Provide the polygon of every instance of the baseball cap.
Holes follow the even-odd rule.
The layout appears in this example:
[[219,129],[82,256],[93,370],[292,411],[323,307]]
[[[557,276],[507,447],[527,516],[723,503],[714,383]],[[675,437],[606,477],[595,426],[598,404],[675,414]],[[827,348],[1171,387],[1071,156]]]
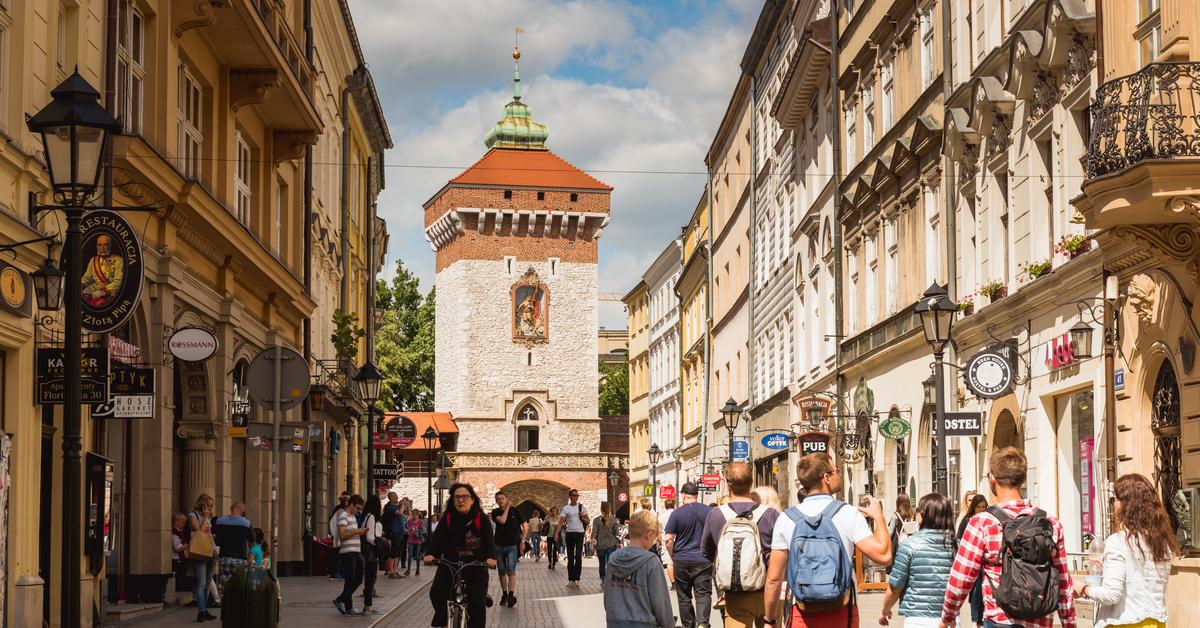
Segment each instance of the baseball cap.
[[696,496],[699,492],[698,487],[695,483],[687,482],[681,487],[680,492],[684,494]]

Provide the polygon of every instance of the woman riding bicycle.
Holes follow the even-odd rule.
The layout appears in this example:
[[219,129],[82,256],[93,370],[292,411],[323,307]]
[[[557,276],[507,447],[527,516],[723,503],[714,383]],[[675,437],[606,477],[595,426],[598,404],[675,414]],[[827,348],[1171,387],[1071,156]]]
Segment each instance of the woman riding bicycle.
[[[450,489],[452,507],[442,516],[429,540],[423,560],[426,564],[433,564],[435,560],[455,562],[485,562],[489,570],[496,567],[496,550],[491,522],[482,509],[480,501],[471,484],[455,483]],[[469,628],[484,628],[486,621],[486,599],[488,588],[488,571],[479,567],[466,567],[461,572],[468,593],[467,612]],[[447,601],[453,593],[453,569],[440,563],[429,594],[434,610],[433,627],[446,627],[448,620]]]

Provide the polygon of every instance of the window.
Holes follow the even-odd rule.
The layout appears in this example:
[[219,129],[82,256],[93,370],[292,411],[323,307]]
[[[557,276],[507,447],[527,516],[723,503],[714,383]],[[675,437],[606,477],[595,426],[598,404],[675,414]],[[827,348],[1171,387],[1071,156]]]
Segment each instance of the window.
[[900,291],[899,282],[899,268],[896,218],[892,217],[885,223],[884,232],[885,260],[885,315],[889,315],[898,309],[899,295]]
[[867,236],[865,243],[866,263],[867,267],[866,286],[866,315],[864,323],[870,325],[877,321],[879,316],[878,299],[878,243],[877,234],[872,234]]
[[[122,0],[118,3],[117,28],[117,112],[124,130],[131,133],[140,133],[142,129],[143,89],[145,78],[144,53],[144,17],[131,0]],[[60,38],[60,68],[66,63],[65,36]],[[183,92],[181,91],[180,108],[184,107]]]
[[181,64],[179,68],[179,90],[178,111],[179,133],[179,165],[184,177],[194,180],[200,178],[200,163],[202,156],[204,138],[202,122],[203,91],[201,86],[185,65]]
[[539,427],[518,427],[518,451],[523,452],[533,451],[539,449]]
[[576,193],[570,193],[570,194],[569,198],[570,202],[577,202],[578,198],[578,194]]
[[1139,60],[1139,65],[1144,66],[1154,61],[1161,47],[1161,23],[1160,0],[1138,0],[1139,11],[1138,16],[1138,24],[1134,32],[1134,37],[1138,40]]
[[5,0],[0,0],[0,129],[8,129],[7,102],[9,98],[8,83],[8,63],[10,59],[8,54],[10,18],[2,9]]
[[855,152],[856,148],[855,110],[853,102],[848,102],[844,109],[845,145],[843,151],[846,157],[845,167],[847,171],[852,170],[856,162]]
[[874,87],[873,82],[867,85],[862,88],[861,97],[863,104],[863,152],[864,158],[873,146],[875,129],[875,109],[873,97],[873,91]]
[[881,87],[882,129],[885,133],[890,130],[894,123],[894,80],[893,71],[894,57],[885,61],[881,68]]
[[275,201],[273,211],[273,237],[272,239],[273,251],[278,258],[283,248],[283,233],[282,218],[285,212],[284,205],[288,196],[288,186],[282,180],[278,180],[276,190]]
[[848,315],[848,331],[854,331],[858,329],[858,313],[857,309],[858,293],[858,266],[857,253],[852,246],[847,253],[849,284],[849,289],[847,292],[847,298],[846,311]]
[[919,19],[921,43],[920,52],[920,70],[922,91],[932,85],[934,78],[934,34],[932,8],[921,12]]
[[236,218],[244,225],[249,226],[250,220],[252,193],[251,181],[252,175],[252,153],[250,147],[246,142],[240,130],[235,132],[235,143],[236,157],[234,177],[235,209]]
[[546,199],[545,198],[545,193],[544,191],[541,191],[537,192],[537,200],[541,201]]
[[940,276],[941,268],[941,249],[938,236],[940,217],[937,201],[938,188],[934,185],[926,185],[922,192],[926,227],[925,234],[925,263],[926,285],[937,282]]
[[512,199],[513,195],[513,194],[512,190],[505,190],[504,193],[504,197],[507,201],[508,200]]

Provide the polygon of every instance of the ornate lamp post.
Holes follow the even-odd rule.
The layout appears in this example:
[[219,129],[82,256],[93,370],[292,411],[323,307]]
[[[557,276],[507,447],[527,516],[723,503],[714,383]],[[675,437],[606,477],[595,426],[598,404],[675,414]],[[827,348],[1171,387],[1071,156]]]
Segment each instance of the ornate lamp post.
[[422,436],[427,452],[428,457],[427,472],[428,487],[427,494],[427,534],[432,534],[432,518],[433,502],[432,498],[433,480],[434,450],[435,444],[439,444],[439,433],[430,425],[425,431]]
[[738,425],[741,413],[739,406],[734,399],[729,398],[722,408],[721,412],[725,422],[725,426],[728,432],[728,458],[729,462],[733,462],[733,450],[734,434]]
[[[64,475],[62,496],[64,504],[62,561],[61,620],[64,628],[77,628],[81,622],[81,584],[83,500],[82,495],[81,431],[82,277],[81,223],[88,203],[97,190],[110,134],[120,132],[120,123],[99,104],[100,93],[76,71],[51,92],[52,101],[26,121],[30,131],[40,135],[52,189],[59,206],[48,208],[62,210],[66,216],[65,253],[66,295],[64,329],[65,370],[63,412],[64,431],[62,440]],[[53,264],[44,265],[46,284],[45,304],[50,305]]]
[[360,397],[368,406],[367,417],[367,457],[366,466],[367,475],[368,495],[377,494],[379,489],[375,484],[373,473],[375,455],[374,450],[375,427],[376,423],[375,414],[375,405],[378,399],[382,380],[382,376],[372,361],[368,360],[358,371],[354,378]]
[[955,315],[958,311],[957,305],[950,299],[945,289],[934,282],[926,291],[921,301],[915,308],[921,320],[925,337],[934,354],[935,406],[934,426],[936,449],[936,467],[935,490],[942,495],[948,495],[948,482],[947,471],[948,463],[946,441],[943,427],[945,408],[943,355],[946,346],[950,341],[952,328]]
[[647,451],[650,466],[651,478],[652,499],[653,509],[657,510],[658,495],[657,486],[657,465],[661,458],[663,452],[657,444],[652,444]]

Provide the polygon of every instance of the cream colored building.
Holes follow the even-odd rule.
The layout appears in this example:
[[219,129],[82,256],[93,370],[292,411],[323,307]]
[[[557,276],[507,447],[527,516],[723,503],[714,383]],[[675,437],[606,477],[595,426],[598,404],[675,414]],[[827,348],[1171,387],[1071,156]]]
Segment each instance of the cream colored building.
[[629,423],[630,427],[629,452],[630,469],[628,475],[630,500],[635,500],[642,496],[649,482],[647,451],[651,445],[649,433],[649,391],[650,387],[649,336],[650,324],[648,295],[644,279],[621,299],[626,308],[629,336]]
[[677,363],[680,395],[678,415],[679,482],[694,481],[704,470],[702,452],[713,435],[708,432],[710,406],[708,362],[710,347],[710,306],[708,286],[709,250],[709,204],[706,192],[701,197],[680,239],[682,270],[675,288],[679,301],[679,336],[680,358]]

